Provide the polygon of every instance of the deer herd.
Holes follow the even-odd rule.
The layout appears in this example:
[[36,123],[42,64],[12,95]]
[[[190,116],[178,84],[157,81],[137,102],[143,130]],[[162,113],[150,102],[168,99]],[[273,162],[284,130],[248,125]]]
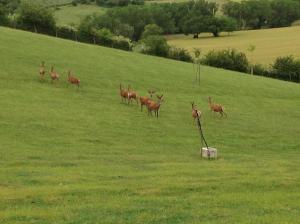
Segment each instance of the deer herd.
[[[68,74],[67,81],[71,84],[77,85],[78,89],[80,85],[80,80],[73,75],[71,75],[71,71],[69,69]],[[53,66],[52,64],[51,69],[49,74],[51,79],[51,83],[55,82],[53,81],[58,82],[60,77],[60,76],[54,69],[54,64]],[[46,71],[45,64],[43,61],[40,66],[39,73],[41,82],[42,81],[44,81],[46,77]]]
[[[138,96],[137,92],[132,90],[130,85],[128,85],[127,89],[123,88],[121,83],[119,87],[120,89],[120,93],[121,101],[131,105],[134,100],[136,104],[140,104],[141,112],[144,106],[148,109],[148,115],[153,115],[152,112],[154,112],[155,117],[159,118],[159,112],[161,105],[164,100],[163,95],[156,95],[156,100],[152,98],[154,98],[155,90],[148,90],[148,96]],[[208,101],[211,112],[219,113],[222,118],[224,114],[227,118],[227,115],[224,110],[224,107],[220,104],[212,103],[212,99],[209,95]],[[78,89],[80,85],[80,80],[73,75],[69,69],[67,77],[67,81],[71,84],[77,85]],[[59,81],[60,75],[54,70],[54,66],[52,64],[51,69],[49,74],[51,79],[51,83]],[[196,103],[192,102],[192,117],[195,121],[196,118],[201,118],[202,112],[197,109],[195,104]],[[45,62],[42,62],[39,70],[40,80],[45,80],[46,74]]]
[[[138,96],[137,92],[132,90],[129,84],[127,89],[126,89],[122,87],[122,84],[120,84],[119,89],[120,89],[120,93],[121,101],[126,103],[128,104],[132,104],[133,100],[137,103],[135,104],[140,104],[140,108],[142,112],[143,110],[144,105],[146,107],[148,111],[148,115],[153,115],[152,113],[153,111],[155,115],[158,119],[161,104],[164,100],[162,95],[156,95],[157,100],[153,100],[153,96],[156,92],[152,90],[148,90],[148,96]],[[224,114],[227,118],[227,115],[224,110],[223,106],[219,104],[213,103],[211,97],[208,97],[209,106],[211,111],[216,113],[220,113],[220,114],[222,118]],[[192,116],[195,122],[196,117],[197,118],[201,118],[201,111],[197,109],[195,103],[193,102],[191,103],[192,107]]]

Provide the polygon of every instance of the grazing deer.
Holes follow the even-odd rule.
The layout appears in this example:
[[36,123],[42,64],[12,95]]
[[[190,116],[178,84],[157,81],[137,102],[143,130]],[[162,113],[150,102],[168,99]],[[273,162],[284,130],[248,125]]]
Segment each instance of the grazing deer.
[[156,112],[155,113],[155,115],[158,119],[159,111],[160,107],[162,102],[164,101],[163,99],[163,95],[159,96],[157,94],[158,102],[155,102],[151,100],[152,101],[148,102],[147,106],[148,110],[148,115],[151,114],[152,116],[152,111]]
[[68,82],[71,82],[69,83],[74,84],[78,86],[79,89],[80,81],[80,80],[75,77],[71,75],[71,71],[68,71]]
[[59,74],[58,73],[54,71],[54,67],[52,64],[50,75],[52,82],[51,80],[52,84],[54,80],[57,80],[58,82],[59,78]]
[[227,115],[224,111],[224,107],[222,105],[213,103],[212,102],[210,95],[208,99],[209,100],[209,104],[210,108],[211,111],[216,112],[221,114],[221,116],[222,118],[224,114],[227,118]]
[[201,118],[201,111],[196,109],[196,104],[195,106],[194,102],[191,103],[192,107],[192,116],[194,120],[194,122],[197,117]]
[[46,71],[45,70],[45,65],[44,60],[41,64],[39,71],[40,79],[43,80],[44,80]]
[[151,101],[152,97],[155,92],[155,91],[148,90],[148,92],[150,96],[150,98],[146,96],[140,96],[139,99],[141,106],[141,112],[142,110],[144,105],[148,106],[146,105]]
[[121,83],[120,86],[120,94],[122,102],[125,100],[125,103],[128,97],[128,91],[127,91],[123,89]]
[[129,84],[128,87],[127,96],[128,104],[133,101],[131,100],[134,99],[138,105],[138,97],[136,92],[130,90],[130,89],[131,88]]

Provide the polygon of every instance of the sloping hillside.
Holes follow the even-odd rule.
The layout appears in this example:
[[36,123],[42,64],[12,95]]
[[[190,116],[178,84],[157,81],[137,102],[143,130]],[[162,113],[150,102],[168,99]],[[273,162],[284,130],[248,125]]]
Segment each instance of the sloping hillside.
[[[300,88],[298,84],[258,77],[207,67],[202,67],[202,78],[200,87],[193,82],[193,72],[191,64],[110,49],[4,28],[0,28],[0,204],[0,223],[73,223],[114,223],[253,223],[297,223],[300,218],[300,167],[300,124]],[[159,119],[148,117],[146,112],[140,112],[138,105],[129,106],[119,101],[119,83],[131,85],[142,96],[150,88],[165,96]],[[203,114],[203,125],[208,144],[219,149],[220,158],[215,161],[201,160],[198,153],[200,145],[199,134],[191,119],[191,101],[195,101]],[[49,77],[43,84],[38,77],[39,64],[44,59],[48,70],[53,63],[62,77],[58,84],[51,84]],[[223,119],[210,113],[207,102],[208,95],[225,106],[229,118]],[[81,79],[82,87],[78,90],[66,83],[66,74],[69,68]]]

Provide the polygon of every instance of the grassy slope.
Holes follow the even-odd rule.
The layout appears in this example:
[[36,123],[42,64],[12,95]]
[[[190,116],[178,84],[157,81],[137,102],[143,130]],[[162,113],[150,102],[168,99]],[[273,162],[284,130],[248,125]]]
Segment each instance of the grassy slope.
[[[203,66],[202,83],[200,88],[193,83],[192,65],[185,63],[73,42],[4,28],[0,28],[0,119],[0,223],[73,223],[210,223],[298,223],[300,216],[300,167],[299,137],[300,101],[300,88],[298,84],[241,74]],[[121,103],[118,94],[118,83],[131,84],[139,93],[145,94],[147,88],[155,88],[165,95],[165,103],[161,109],[161,117],[157,120],[141,113],[136,105],[129,106]],[[201,160],[198,155],[199,145],[198,132],[192,124],[190,103],[194,99],[203,112],[203,124],[208,142],[219,149],[220,157],[217,161]],[[51,85],[49,81],[41,84],[38,80],[38,66],[41,60],[45,60],[48,66],[55,64],[58,71],[64,74],[58,86]],[[208,95],[225,105],[229,119],[221,119],[210,114],[206,100]],[[82,88],[78,91],[65,83],[65,72],[70,67],[82,81]]]
[[80,21],[85,17],[88,15],[91,15],[95,13],[104,13],[105,9],[101,7],[94,5],[78,5],[76,6],[70,5],[66,6],[63,6],[58,9],[60,10],[56,10],[54,14],[58,25],[71,25],[69,24],[79,25]]
[[49,6],[58,5],[68,4],[72,2],[72,0],[26,0],[28,1],[32,1],[33,3],[37,3],[44,4]]
[[248,54],[247,49],[250,44],[256,45],[256,49],[253,54],[253,57],[249,55],[249,57],[253,62],[258,63],[268,64],[274,61],[275,58],[279,56],[284,56],[292,54],[296,57],[300,58],[300,44],[299,40],[300,32],[300,26],[293,27],[283,28],[270,29],[258,30],[244,31],[234,32],[232,35],[228,36],[225,33],[222,37],[214,38],[209,35],[205,35],[201,38],[197,39],[193,39],[191,35],[190,36],[178,35],[168,36],[169,44],[188,49],[192,51],[195,47],[200,48],[205,52],[212,49],[225,49],[229,47],[238,49]]

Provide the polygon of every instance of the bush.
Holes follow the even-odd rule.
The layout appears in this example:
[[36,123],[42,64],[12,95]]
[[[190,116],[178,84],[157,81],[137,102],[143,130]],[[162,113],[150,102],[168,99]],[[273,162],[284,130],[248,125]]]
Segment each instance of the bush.
[[55,20],[51,10],[48,9],[41,5],[35,4],[33,4],[29,2],[24,1],[20,6],[19,13],[17,20],[18,27],[19,27],[26,30],[53,35],[55,32]]
[[273,77],[285,80],[300,82],[300,60],[296,60],[293,56],[286,56],[284,57],[279,57],[277,58],[272,66],[272,75]]
[[146,38],[141,40],[141,43],[146,47],[143,49],[143,53],[159,56],[165,57],[168,55],[169,49],[169,44],[168,46],[166,39],[162,36],[156,35],[152,35],[147,37]]
[[215,51],[213,50],[208,52],[205,56],[201,63],[203,63],[207,65],[226,69],[243,72],[247,72],[248,70],[249,63],[245,54],[234,49],[228,49],[226,50]]
[[187,50],[182,48],[171,47],[169,50],[168,55],[167,57],[173,59],[182,61],[191,62],[193,61],[191,60],[193,60],[191,56]]
[[115,48],[124,50],[129,51],[130,51],[132,47],[131,44],[128,39],[125,38],[121,36],[117,37],[116,36],[112,39],[113,43],[112,41],[112,47]]
[[269,70],[267,68],[260,64],[254,64],[253,67],[253,73],[254,75],[265,76],[269,76]]
[[67,26],[62,26],[60,27],[56,27],[56,32],[58,37],[72,40],[76,40],[76,30],[74,28]]

